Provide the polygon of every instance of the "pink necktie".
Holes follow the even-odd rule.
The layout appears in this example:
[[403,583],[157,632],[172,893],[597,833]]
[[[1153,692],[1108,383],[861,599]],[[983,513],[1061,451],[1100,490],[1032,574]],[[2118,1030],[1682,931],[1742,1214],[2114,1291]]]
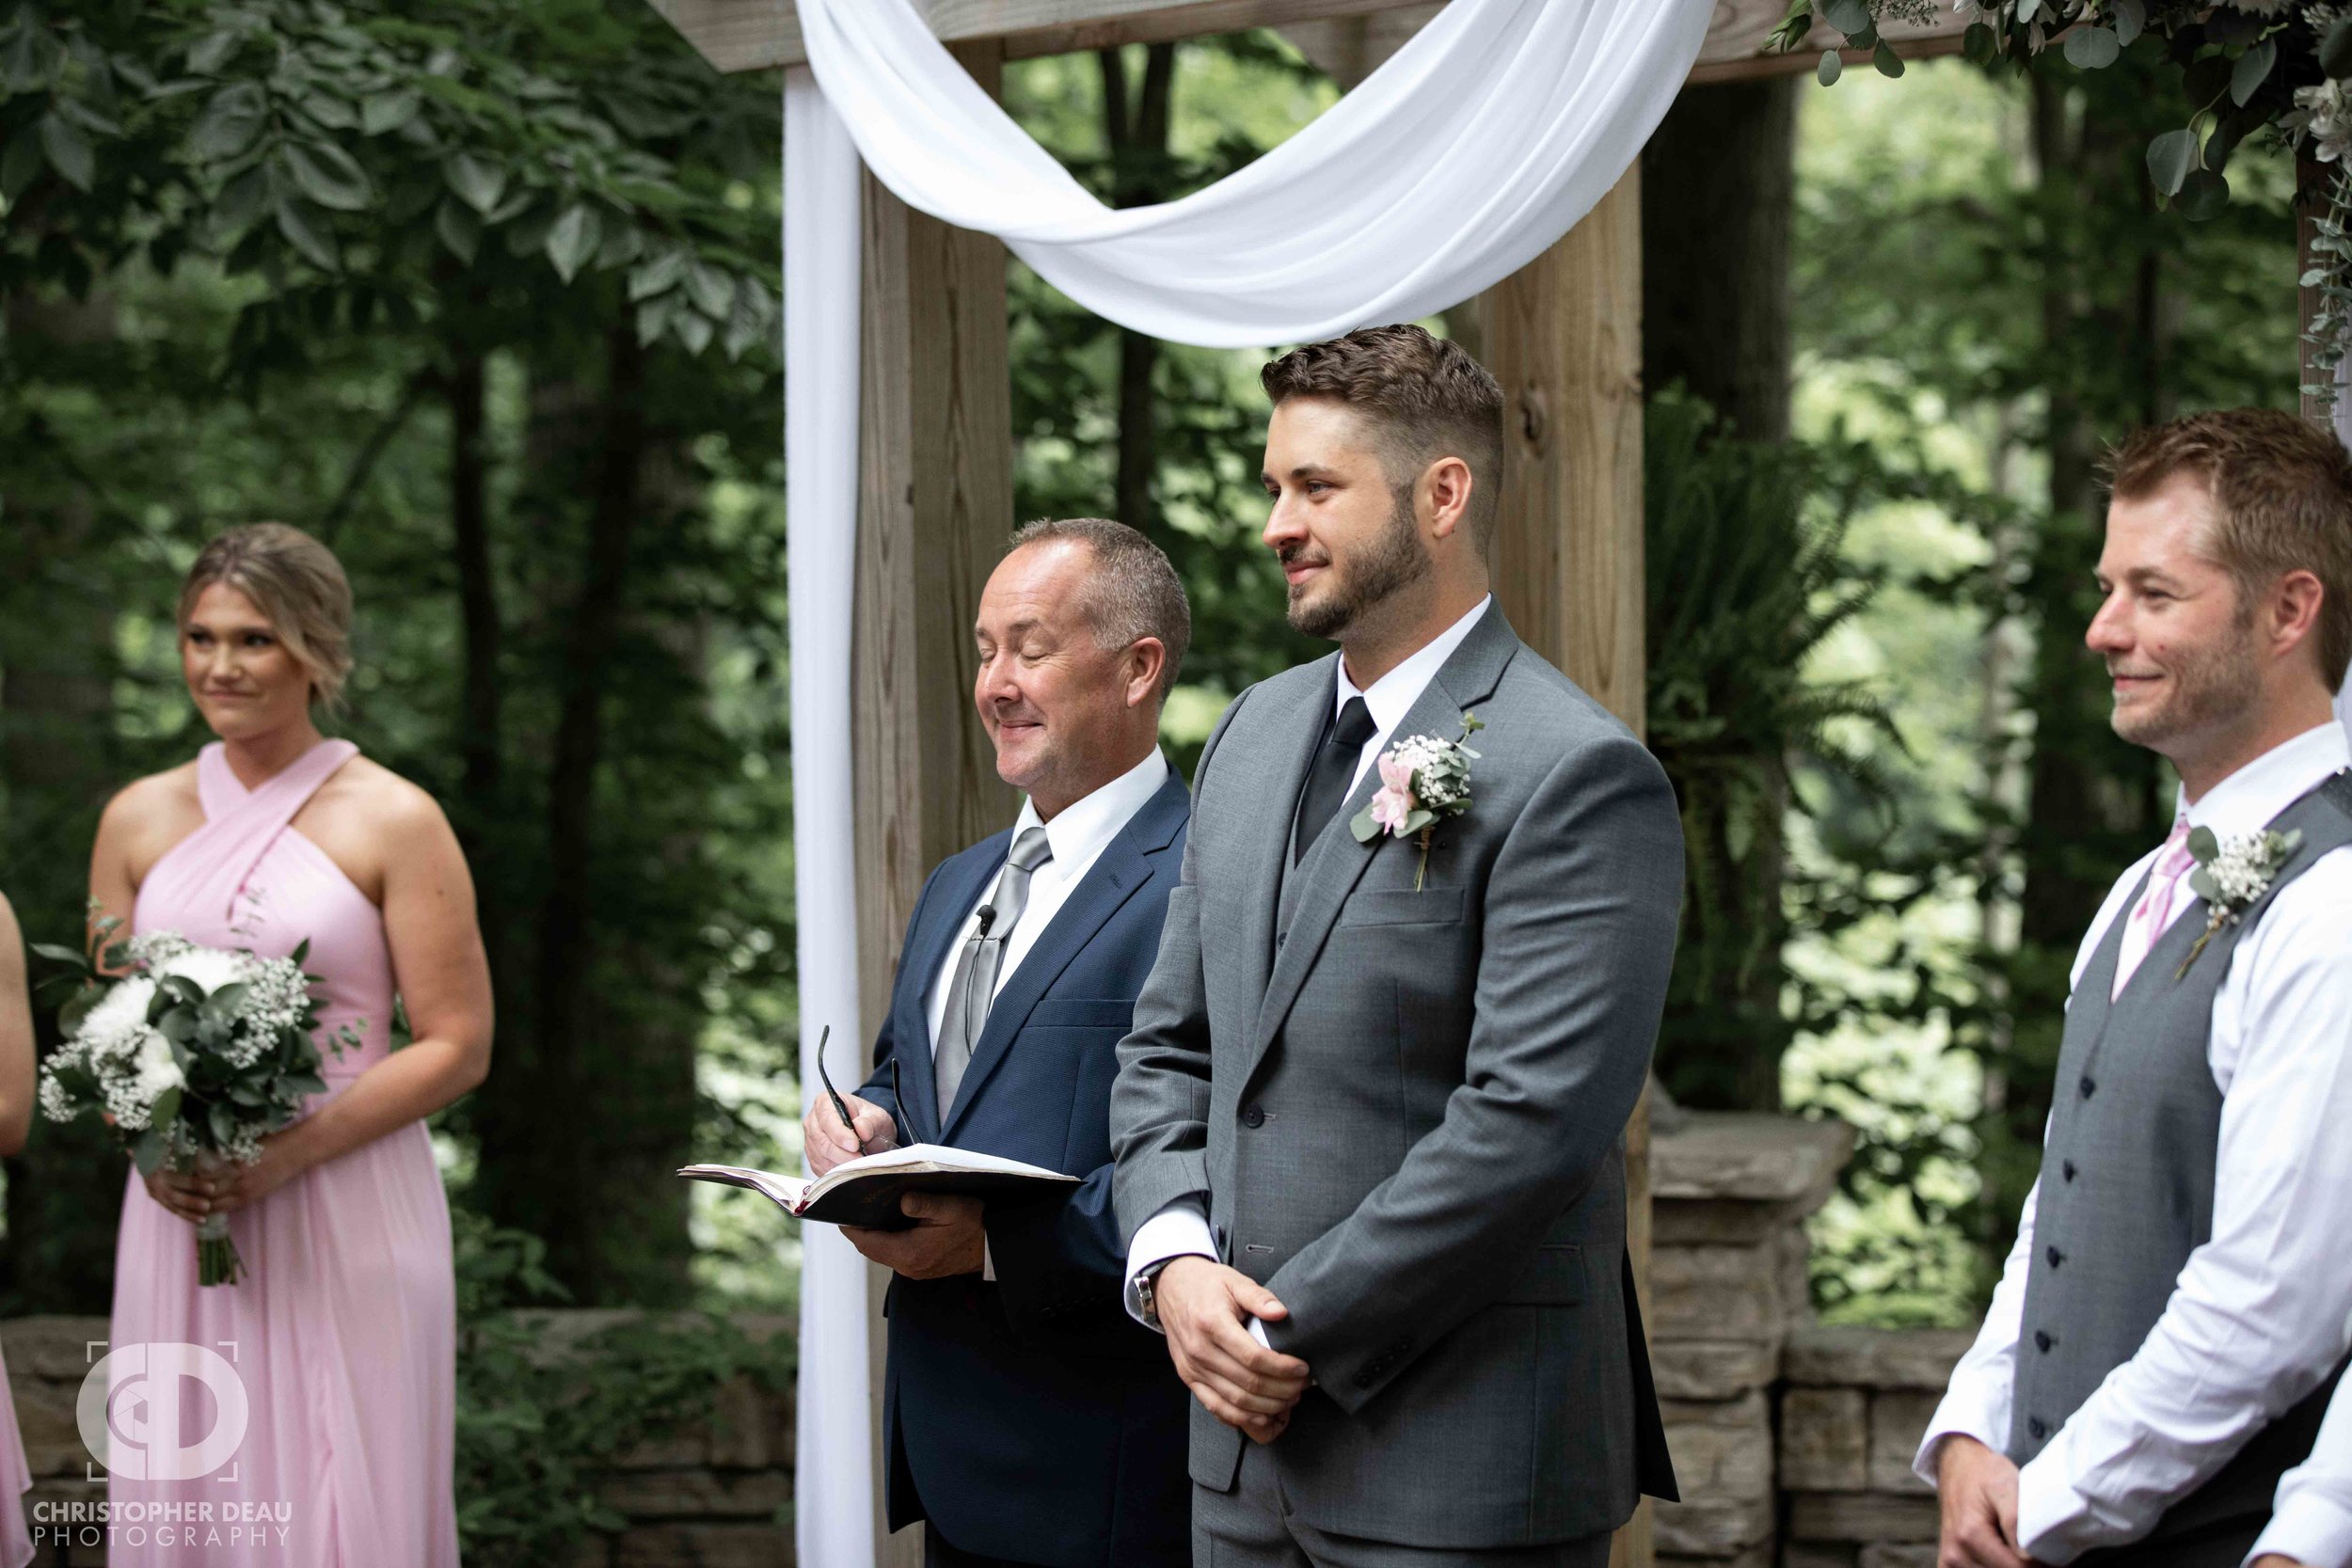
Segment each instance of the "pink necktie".
[[2123,935],[2110,1000],[2119,992],[2171,922],[2182,880],[2196,863],[2185,845],[2191,827],[2185,817],[2177,821],[2152,871],[2147,890],[2131,914]]

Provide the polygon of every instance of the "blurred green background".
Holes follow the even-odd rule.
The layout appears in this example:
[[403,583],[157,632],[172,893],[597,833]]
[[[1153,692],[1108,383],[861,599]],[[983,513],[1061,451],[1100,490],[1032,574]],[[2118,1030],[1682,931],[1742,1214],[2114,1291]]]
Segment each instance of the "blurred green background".
[[[103,0],[0,8],[0,882],[40,940],[77,929],[92,824],[114,786],[187,756],[203,738],[179,687],[169,612],[178,574],[219,528],[269,517],[312,529],[342,556],[358,593],[358,670],[340,731],[443,800],[473,860],[501,1011],[492,1078],[437,1119],[437,1146],[479,1269],[583,1304],[789,1306],[797,1251],[766,1205],[669,1175],[687,1158],[781,1165],[797,1158],[777,257],[778,80],[712,75],[641,0],[429,0],[394,10],[311,0]],[[2146,40],[2111,71],[1990,74],[1966,63],[1689,91],[1645,160],[1653,740],[1683,795],[1692,880],[1660,1071],[1684,1103],[1845,1116],[1864,1133],[1845,1191],[1816,1222],[1816,1294],[1834,1319],[1891,1323],[1972,1322],[2033,1164],[2073,947],[2110,879],[2152,839],[2168,782],[2106,731],[2101,673],[2081,648],[2097,534],[2096,451],[2133,424],[2204,404],[2294,403],[2296,269],[2284,154],[2240,152],[2234,207],[2202,226],[2153,210],[2140,161],[2148,132],[2186,119]],[[1011,290],[1019,515],[1120,515],[1168,548],[1193,594],[1197,641],[1166,729],[1184,763],[1242,685],[1317,651],[1282,626],[1279,578],[1260,545],[1258,356],[1150,343],[1089,317],[1015,265]],[[1106,200],[1160,200],[1222,177],[1309,121],[1338,89],[1285,39],[1258,33],[1011,66],[1009,106]],[[105,1310],[122,1164],[92,1138],[44,1126],[7,1170],[0,1313]]]

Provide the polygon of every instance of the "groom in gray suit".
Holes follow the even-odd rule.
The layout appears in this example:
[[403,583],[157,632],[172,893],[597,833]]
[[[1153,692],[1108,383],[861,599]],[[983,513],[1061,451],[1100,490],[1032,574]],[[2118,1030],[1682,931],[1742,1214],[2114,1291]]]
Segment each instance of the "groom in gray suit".
[[1274,406],[1263,475],[1293,625],[1341,651],[1247,689],[1216,727],[1197,771],[1192,833],[1153,971],[1137,1002],[1111,1105],[1118,1216],[1129,1236],[1129,1309],[1159,1330],[1196,1402],[1188,1454],[1198,1565],[1598,1565],[1641,1493],[1675,1495],[1627,1261],[1622,1132],[1646,1077],[1673,953],[1683,864],[1676,801],[1662,771],[1629,730],[1517,638],[1488,592],[1502,451],[1500,388],[1472,357],[1416,327],[1394,325],[1298,349],[1263,372]]

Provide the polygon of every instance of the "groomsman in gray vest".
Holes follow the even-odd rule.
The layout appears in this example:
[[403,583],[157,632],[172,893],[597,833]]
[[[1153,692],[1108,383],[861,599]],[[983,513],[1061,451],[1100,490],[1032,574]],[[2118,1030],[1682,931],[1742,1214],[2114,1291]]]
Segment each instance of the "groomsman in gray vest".
[[1516,638],[1488,591],[1502,452],[1500,388],[1470,356],[1416,327],[1395,325],[1299,349],[1263,372],[1274,405],[1263,473],[1294,627],[1339,642],[1341,652],[1248,689],[1226,711],[1200,760],[1190,842],[1112,1097],[1117,1207],[1128,1233],[1130,1309],[1159,1330],[1195,1399],[1189,1451],[1195,1563],[1343,1568],[1600,1564],[1641,1492],[1673,1493],[1626,1255],[1622,1131],[1646,1076],[1673,954],[1683,870],[1677,809],[1661,769],[1627,728]]
[[2076,958],[2042,1168],[1985,1324],[1929,1427],[1915,1467],[1942,1492],[1942,1565],[2012,1568],[2025,1561],[2237,1568],[2264,1529],[2281,1475],[2307,1457],[2352,1343],[2352,753],[2329,703],[2352,657],[2352,461],[2331,436],[2281,412],[2241,410],[2199,415],[2132,436],[2116,452],[2099,585],[2106,597],[2087,635],[2112,677],[2115,731],[2168,758],[2182,781],[2172,834],[2116,883]]

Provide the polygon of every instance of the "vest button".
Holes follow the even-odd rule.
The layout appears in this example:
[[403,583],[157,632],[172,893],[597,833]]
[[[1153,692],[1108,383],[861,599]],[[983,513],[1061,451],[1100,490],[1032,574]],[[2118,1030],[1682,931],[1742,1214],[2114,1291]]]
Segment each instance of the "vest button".
[[1286,943],[1287,936],[1287,932],[1278,933],[1277,942],[1277,947],[1279,952]]
[[2038,1349],[2044,1354],[2049,1353],[2056,1342],[2055,1338],[2045,1331],[2036,1331],[2033,1338]]
[[2050,1266],[2055,1269],[2062,1265],[2066,1255],[2054,1245],[2046,1248],[2045,1256]]
[[2093,1080],[2086,1074],[2081,1079],[2079,1085],[2079,1091],[2082,1098],[2087,1100],[2094,1094],[2096,1085]]
[[2038,1417],[2028,1419],[2027,1429],[2032,1437],[2038,1440],[2045,1438],[2050,1431],[2046,1423]]
[[1261,1127],[1265,1119],[1265,1114],[1260,1104],[1252,1103],[1242,1109],[1241,1119],[1246,1126],[1254,1129]]
[[2072,1182],[2075,1180],[2077,1173],[2077,1166],[2070,1160],[2062,1162],[2062,1171],[2063,1179],[2068,1182]]

